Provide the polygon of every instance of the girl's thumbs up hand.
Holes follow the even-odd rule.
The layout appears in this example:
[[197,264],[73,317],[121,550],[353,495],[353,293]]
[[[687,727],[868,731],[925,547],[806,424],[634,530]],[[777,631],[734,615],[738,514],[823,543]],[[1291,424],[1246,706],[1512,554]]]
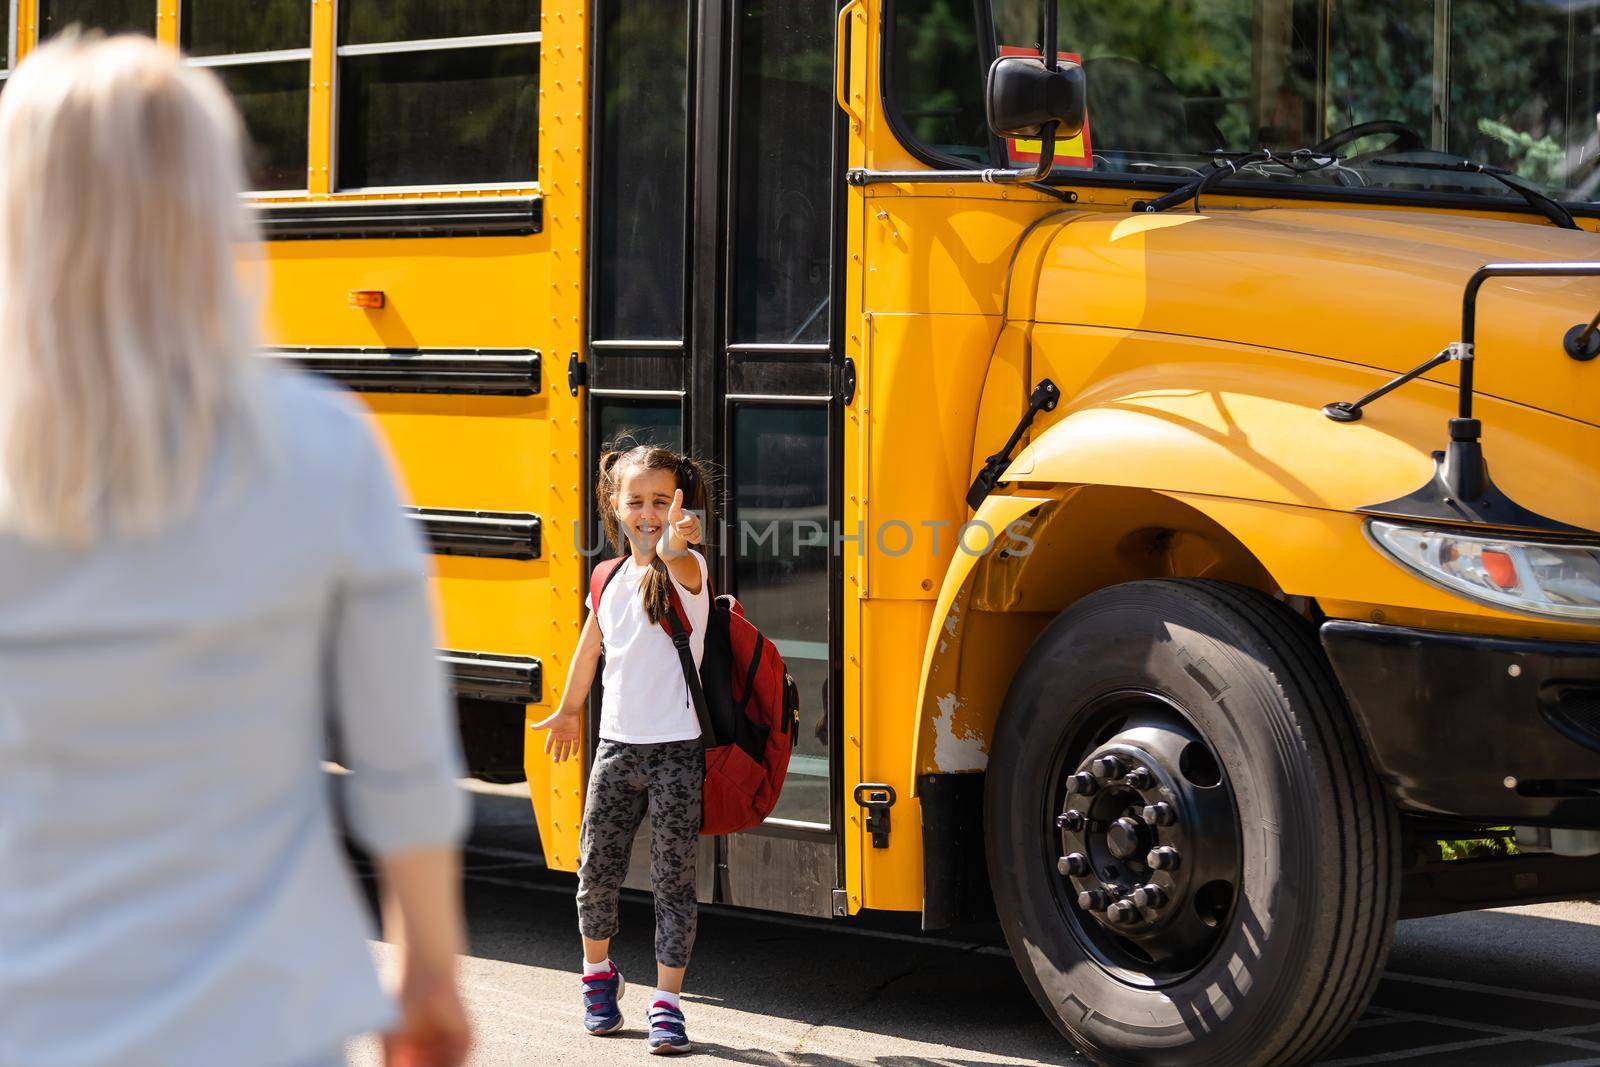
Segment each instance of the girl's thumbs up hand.
[[701,539],[701,524],[699,516],[695,512],[683,509],[683,493],[681,488],[676,490],[669,509],[660,549],[662,556],[669,558],[683,555],[689,545],[699,543]]

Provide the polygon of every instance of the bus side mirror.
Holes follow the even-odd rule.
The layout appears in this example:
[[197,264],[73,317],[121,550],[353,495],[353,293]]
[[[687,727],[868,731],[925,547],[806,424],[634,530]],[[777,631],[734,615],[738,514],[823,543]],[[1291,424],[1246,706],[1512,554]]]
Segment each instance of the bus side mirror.
[[1054,123],[1056,135],[1069,138],[1081,134],[1086,118],[1085,79],[1080,65],[1060,60],[1055,68],[1047,68],[1041,56],[999,56],[989,68],[986,90],[987,125],[999,137],[1039,137],[1047,124]]

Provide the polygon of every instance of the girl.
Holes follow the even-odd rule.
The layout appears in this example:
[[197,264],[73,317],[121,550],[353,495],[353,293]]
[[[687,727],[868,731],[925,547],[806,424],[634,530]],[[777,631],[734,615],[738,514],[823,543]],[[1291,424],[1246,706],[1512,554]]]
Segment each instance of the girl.
[[558,762],[578,753],[583,709],[603,647],[605,659],[599,738],[589,781],[581,830],[577,904],[584,951],[584,1026],[593,1035],[611,1034],[624,1024],[618,1001],[626,985],[607,952],[618,926],[617,903],[635,833],[647,808],[651,821],[651,873],[656,919],[657,988],[650,1001],[649,1052],[671,1054],[690,1050],[679,995],[696,929],[696,855],[701,821],[704,762],[701,732],[676,649],[661,623],[671,609],[667,582],[672,582],[688,618],[695,664],[701,661],[710,605],[705,558],[688,546],[700,543],[708,478],[699,462],[664,448],[638,445],[606,452],[600,460],[596,499],[609,542],[618,553],[628,552],[583,626],[559,710],[532,728],[549,730],[544,750]]

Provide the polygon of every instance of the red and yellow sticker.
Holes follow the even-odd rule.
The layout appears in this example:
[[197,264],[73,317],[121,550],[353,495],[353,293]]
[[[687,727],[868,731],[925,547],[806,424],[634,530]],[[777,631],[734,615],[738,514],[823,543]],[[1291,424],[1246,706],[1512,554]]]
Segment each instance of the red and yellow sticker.
[[[1088,115],[1086,110],[1084,126],[1080,134],[1070,138],[1058,137],[1055,142],[1054,165],[1087,168],[1092,168],[1093,162]],[[1042,144],[1039,138],[1006,138],[1006,147],[1009,161],[1014,165],[1038,162]],[[1000,45],[999,54],[1004,56],[1015,55],[1036,56],[1040,54],[1037,50],[1025,47]],[[1058,59],[1076,64],[1080,62],[1080,56],[1074,53],[1058,52]]]

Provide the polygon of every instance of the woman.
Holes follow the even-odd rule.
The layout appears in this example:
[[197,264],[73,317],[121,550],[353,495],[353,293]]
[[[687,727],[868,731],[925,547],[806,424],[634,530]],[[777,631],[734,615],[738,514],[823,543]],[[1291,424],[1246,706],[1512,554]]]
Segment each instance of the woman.
[[[403,516],[385,459],[350,402],[250,356],[254,311],[239,289],[235,260],[251,234],[242,206],[241,124],[218,81],[147,39],[52,42],[22,64],[0,98],[0,753],[0,1065],[27,1067],[152,1064],[308,1067],[337,1062],[350,1035],[386,1029],[390,1063],[458,1065],[468,1033],[453,978],[462,941],[456,844],[466,818],[442,680],[437,670],[421,548]],[[378,986],[364,938],[363,908],[345,865],[319,760],[331,725],[350,769],[346,806],[354,833],[380,861],[388,934],[404,946],[398,1017]]]

